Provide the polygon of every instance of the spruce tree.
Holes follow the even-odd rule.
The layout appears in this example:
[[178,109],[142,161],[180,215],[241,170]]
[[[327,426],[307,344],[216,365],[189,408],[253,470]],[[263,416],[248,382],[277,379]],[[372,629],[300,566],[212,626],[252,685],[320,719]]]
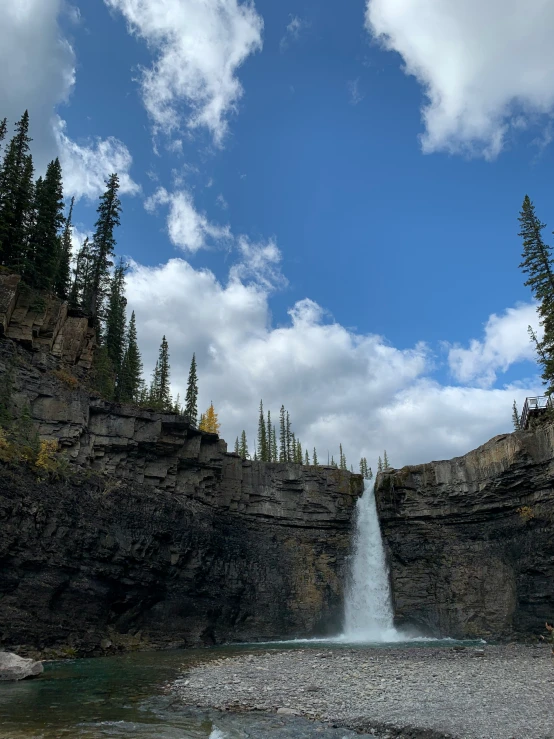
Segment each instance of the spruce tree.
[[514,431],[522,430],[521,429],[521,423],[520,416],[518,412],[517,405],[515,400],[515,398],[513,402],[512,419]]
[[181,409],[180,394],[178,393],[174,403],[173,409],[174,413],[179,414],[181,414]]
[[290,442],[288,461],[293,463],[296,462],[296,450],[297,452],[295,432],[291,432],[289,436],[289,444]]
[[239,437],[237,436],[235,441],[234,452],[236,454],[240,454]]
[[152,376],[149,392],[149,404],[156,409],[159,405],[160,397],[160,380],[159,361],[156,361],[156,363]]
[[117,377],[119,377],[123,361],[125,350],[126,318],[125,277],[127,266],[120,260],[110,281],[110,289],[106,314],[106,324],[104,341],[113,367]]
[[526,194],[519,217],[521,229],[519,235],[523,240],[522,261],[519,268],[529,277],[524,284],[530,288],[539,305],[538,311],[540,318],[540,323],[544,330],[542,342],[536,342],[539,357],[539,363],[543,366],[542,378],[547,387],[546,394],[550,395],[554,390],[554,273],[552,265],[552,255],[550,247],[543,241],[542,232],[545,226],[536,215],[534,205]]
[[61,165],[57,158],[48,164],[44,179],[40,178],[35,191],[35,216],[27,248],[24,271],[25,281],[31,286],[39,290],[51,290],[58,272],[61,255],[61,230],[65,221],[63,213],[64,205]]
[[267,457],[266,462],[272,462],[272,456],[273,452],[272,447],[272,434],[271,415],[270,410],[267,411],[266,432]]
[[292,440],[291,429],[290,416],[288,410],[286,413],[286,432],[285,436],[286,440],[286,461],[292,461],[292,443],[291,445]]
[[143,367],[140,353],[138,345],[135,314],[133,310],[129,324],[128,337],[121,368],[120,377],[117,390],[117,396],[120,401],[125,403],[136,402],[140,402],[140,395],[142,388],[142,375]]
[[185,401],[185,407],[184,412],[189,418],[192,425],[196,426],[197,422],[198,412],[197,404],[198,398],[198,387],[197,368],[195,356],[195,352],[193,354],[189,371]]
[[172,405],[170,390],[170,373],[169,356],[168,343],[164,334],[159,352],[158,362],[159,376],[158,403],[161,410],[170,410]]
[[100,346],[95,349],[93,358],[92,369],[92,386],[105,400],[113,400],[115,387],[115,375],[111,361],[105,346]]
[[242,430],[241,435],[240,448],[240,452],[239,450],[240,456],[244,459],[248,459],[249,455],[247,440],[245,430]]
[[73,271],[73,280],[69,295],[69,305],[72,309],[86,312],[85,300],[90,288],[90,280],[92,269],[92,259],[90,242],[87,236],[77,254],[75,262],[75,267]]
[[275,425],[273,425],[272,430],[272,461],[277,463],[278,459],[278,451],[277,440],[276,429]]
[[378,472],[382,472],[383,470],[383,463],[381,458],[379,455],[378,462]]
[[299,439],[298,439],[296,443],[296,461],[299,465],[303,463],[303,455],[301,443]]
[[26,248],[33,216],[34,196],[33,169],[32,158],[29,152],[31,139],[28,134],[29,124],[29,116],[27,110],[15,126],[16,132],[5,152],[2,167],[0,171],[0,259],[1,263],[22,273],[25,264]]
[[286,432],[286,422],[285,409],[283,404],[280,410],[280,439],[279,462],[287,462]]
[[310,460],[307,448],[305,451],[305,455],[304,464],[307,466],[311,465],[310,464]]
[[54,285],[56,295],[62,300],[68,300],[70,288],[72,243],[71,237],[72,233],[72,216],[75,198],[72,197],[68,214],[61,239],[61,247],[59,260]]
[[267,436],[266,427],[263,409],[263,403],[260,399],[258,428],[257,447],[258,458],[262,461],[268,461],[267,456]]
[[106,181],[106,191],[101,197],[97,210],[98,218],[95,224],[95,230],[91,247],[92,268],[86,296],[86,306],[93,321],[94,325],[98,325],[98,320],[102,317],[102,304],[107,292],[109,281],[109,270],[113,265],[112,259],[115,247],[114,228],[120,225],[121,204],[118,196],[119,184],[118,174],[112,174]]
[[0,120],[0,143],[3,141],[6,135],[7,131],[7,118],[3,118],[5,119]]
[[385,470],[386,470],[390,468],[390,466],[386,450],[384,451],[383,466]]
[[347,469],[346,458],[343,452],[342,444],[340,444],[339,447],[339,468],[345,470]]
[[317,454],[315,446],[313,450],[313,455],[312,462],[314,466],[318,466],[318,461]]

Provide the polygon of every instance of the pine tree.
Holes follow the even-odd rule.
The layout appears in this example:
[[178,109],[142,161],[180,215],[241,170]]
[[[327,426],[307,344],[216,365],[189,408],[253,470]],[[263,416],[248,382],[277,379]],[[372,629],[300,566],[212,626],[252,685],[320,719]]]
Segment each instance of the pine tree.
[[277,463],[278,459],[278,451],[277,440],[276,429],[275,425],[273,425],[272,430],[272,461]]
[[68,300],[70,288],[72,242],[71,236],[72,234],[72,216],[75,198],[72,196],[68,215],[66,219],[63,234],[61,240],[61,245],[60,256],[54,284],[56,295],[62,300]]
[[106,181],[106,191],[101,197],[97,210],[98,218],[95,224],[95,230],[91,247],[92,269],[86,295],[86,307],[95,324],[98,325],[98,319],[102,317],[102,304],[107,292],[109,277],[109,269],[113,265],[112,258],[115,246],[114,230],[120,223],[121,204],[118,196],[119,184],[118,174],[112,174]]
[[291,448],[292,444],[291,445],[292,439],[290,417],[289,413],[287,410],[286,415],[286,432],[285,436],[286,440],[286,462],[292,461],[292,452]]
[[335,467],[337,466],[334,460],[334,458],[335,457],[331,456],[330,465],[331,467]]
[[364,464],[364,460],[363,456],[360,460],[360,473],[365,479],[366,474],[366,470]]
[[2,167],[0,171],[0,259],[2,264],[22,272],[25,265],[26,247],[33,215],[34,197],[33,168],[29,145],[32,139],[28,136],[29,122],[28,110],[15,126],[16,131],[5,152]]
[[160,377],[159,366],[159,361],[157,361],[152,375],[152,378],[149,390],[149,403],[152,407],[157,408],[159,404]]
[[295,460],[298,464],[302,464],[303,462],[303,455],[301,443],[299,439],[296,442],[296,460]]
[[512,419],[514,431],[522,430],[521,429],[521,422],[517,407],[517,405],[515,400],[514,398],[513,404]]
[[279,462],[287,462],[286,443],[286,422],[285,409],[283,404],[280,410],[280,439]]
[[379,455],[378,462],[378,473],[383,471],[383,463],[380,456]]
[[237,435],[235,442],[234,453],[236,454],[240,454],[239,438]]
[[294,432],[292,432],[289,437],[290,441],[288,462],[296,462],[296,440]]
[[318,466],[318,461],[316,449],[314,446],[313,453],[313,464],[314,466]]
[[343,452],[342,444],[340,444],[339,447],[339,468],[343,470],[347,470],[346,458]]
[[58,157],[48,164],[44,180],[40,177],[35,190],[34,221],[27,247],[24,271],[25,281],[32,287],[39,290],[51,290],[58,272],[60,263],[62,246],[60,233],[65,220],[63,214],[64,204],[61,166]]
[[370,480],[373,478],[373,473],[371,467],[369,467],[368,470],[367,479]]
[[198,429],[200,430],[204,430],[205,417],[203,413],[201,413],[198,425]]
[[127,267],[121,259],[114,272],[113,277],[110,282],[110,289],[106,314],[105,344],[115,373],[119,378],[125,351],[126,316],[125,279],[125,274]]
[[189,371],[185,401],[185,413],[189,418],[192,425],[196,427],[198,412],[197,406],[198,396],[198,387],[197,368],[195,356],[195,352],[193,354]]
[[94,390],[98,391],[103,398],[107,400],[113,400],[114,396],[115,382],[115,374],[106,346],[100,346],[95,349],[92,366],[92,386]]
[[536,342],[539,355],[539,363],[543,366],[542,378],[547,387],[546,394],[550,395],[554,390],[554,273],[552,265],[552,255],[550,247],[544,242],[542,235],[545,224],[540,221],[536,215],[534,205],[526,194],[519,217],[521,228],[519,235],[523,240],[523,246],[522,261],[519,268],[529,277],[524,284],[530,288],[539,305],[538,311],[544,332],[542,342]]
[[384,453],[383,464],[384,469],[386,470],[390,468],[390,464],[389,463],[387,453],[385,449]]
[[245,430],[242,430],[241,435],[240,448],[239,452],[241,457],[244,459],[248,459],[249,455],[247,440]]
[[266,431],[267,457],[266,461],[272,462],[272,451],[273,453],[272,444],[272,435],[271,414],[269,409],[267,412]]
[[305,455],[304,464],[307,466],[311,465],[310,464],[310,460],[307,448],[305,451]]
[[202,415],[201,423],[198,429],[206,432],[215,434],[219,434],[220,429],[220,425],[218,421],[218,417],[214,409],[213,402],[211,402],[209,407],[205,414]]
[[129,324],[128,337],[121,368],[120,377],[117,390],[117,396],[120,402],[136,402],[140,401],[140,395],[142,388],[142,375],[143,367],[137,339],[136,324],[135,314],[133,310]]
[[0,120],[0,143],[3,141],[6,135],[7,131],[7,118],[3,118],[5,119]]
[[86,311],[85,301],[85,297],[88,293],[90,288],[90,277],[92,270],[92,259],[90,242],[87,236],[78,252],[75,262],[75,267],[73,271],[73,280],[69,296],[69,304],[70,308]]
[[174,413],[179,414],[181,414],[181,407],[180,394],[178,393],[174,403],[173,409]]
[[267,435],[263,409],[263,402],[260,400],[258,429],[257,446],[257,456],[262,461],[267,461]]
[[170,373],[169,356],[168,343],[164,334],[159,352],[158,364],[159,370],[159,384],[158,399],[159,407],[163,410],[171,410],[172,402],[170,391]]

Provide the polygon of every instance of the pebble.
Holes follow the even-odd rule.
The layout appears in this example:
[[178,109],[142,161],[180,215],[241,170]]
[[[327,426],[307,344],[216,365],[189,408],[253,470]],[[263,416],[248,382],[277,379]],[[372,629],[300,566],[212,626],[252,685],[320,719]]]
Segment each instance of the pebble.
[[545,646],[513,645],[509,647],[488,645],[482,649],[471,648],[459,649],[430,647],[363,649],[331,649],[321,652],[305,649],[236,656],[193,666],[171,688],[185,704],[228,711],[238,710],[259,711],[287,716],[300,716],[370,734],[410,739],[418,737],[473,739],[554,739],[554,704],[553,700],[554,662]]

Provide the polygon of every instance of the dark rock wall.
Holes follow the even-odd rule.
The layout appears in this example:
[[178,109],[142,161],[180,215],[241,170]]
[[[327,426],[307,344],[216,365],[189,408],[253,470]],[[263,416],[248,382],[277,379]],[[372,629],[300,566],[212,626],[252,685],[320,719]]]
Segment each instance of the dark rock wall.
[[51,353],[27,351],[9,341],[0,340],[0,374],[12,371],[14,407],[28,405],[44,439],[57,438],[71,461],[71,471],[65,482],[39,482],[31,472],[0,467],[0,645],[25,649],[70,648],[82,655],[116,647],[208,644],[322,634],[340,628],[345,564],[349,552],[353,509],[363,487],[362,477],[331,468],[248,462],[226,451],[225,441],[192,428],[185,417],[108,404],[57,372]]
[[404,468],[379,475],[376,486],[376,495],[390,566],[395,612],[399,624],[413,624],[434,634],[455,637],[509,638],[543,632],[545,620],[554,621],[554,425],[544,423],[531,430],[496,437],[467,455],[450,460]]

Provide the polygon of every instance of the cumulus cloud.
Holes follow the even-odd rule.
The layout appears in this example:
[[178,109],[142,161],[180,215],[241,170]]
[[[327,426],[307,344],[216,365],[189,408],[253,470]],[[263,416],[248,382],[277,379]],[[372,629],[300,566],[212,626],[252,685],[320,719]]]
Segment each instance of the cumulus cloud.
[[51,124],[54,106],[68,98],[75,81],[75,55],[70,43],[63,37],[58,22],[58,17],[64,6],[63,0],[6,0],[2,5],[2,21],[0,25],[0,68],[4,71],[0,76],[0,98],[2,102],[1,117],[7,116],[11,125],[20,118],[26,108],[30,112],[30,132],[33,139],[33,152],[35,163],[39,170],[43,170],[49,160],[56,156],[56,143]]
[[405,72],[415,77],[423,87],[427,100],[422,110],[424,130],[422,144],[424,152],[445,151],[456,153],[461,152],[493,158],[501,151],[510,130],[525,127],[538,116],[552,113],[554,106],[554,47],[551,40],[554,23],[554,4],[548,0],[537,0],[530,5],[516,0],[398,0],[367,0],[366,28],[387,49],[398,52],[403,58]]
[[238,70],[249,55],[262,48],[263,20],[257,13],[252,2],[242,3],[237,0],[104,0],[107,6],[122,13],[127,21],[130,32],[144,40],[156,57],[153,66],[142,70],[141,85],[144,104],[157,130],[169,133],[179,130],[184,116],[183,103],[188,106],[186,125],[192,129],[202,126],[209,128],[217,144],[221,144],[228,127],[227,118],[229,113],[235,111],[243,90],[237,75]]
[[448,359],[451,371],[456,379],[465,384],[471,383],[483,387],[491,387],[495,382],[499,373],[504,372],[514,363],[526,360],[534,360],[536,351],[531,342],[526,328],[531,325],[540,337],[536,304],[520,304],[513,308],[508,308],[503,315],[492,314],[485,325],[483,340],[472,339],[468,348],[454,346],[449,349]]
[[62,166],[65,195],[74,195],[76,199],[83,197],[90,199],[96,199],[105,189],[105,180],[112,173],[118,173],[120,184],[120,193],[134,195],[140,193],[140,186],[134,182],[129,173],[132,162],[131,154],[125,145],[119,140],[113,137],[102,139],[98,138],[83,145],[78,144],[67,136],[65,132],[66,125],[58,116],[55,121],[54,132],[58,147],[60,160]]
[[290,20],[286,27],[285,33],[280,41],[280,48],[281,52],[285,52],[292,42],[297,41],[304,30],[309,27],[309,23],[305,20],[295,15],[289,15]]
[[433,359],[429,347],[420,343],[409,349],[395,349],[382,336],[351,331],[332,319],[321,306],[307,298],[294,304],[284,325],[272,326],[267,289],[258,282],[244,283],[233,272],[225,285],[208,270],[195,270],[184,260],[174,259],[157,267],[134,266],[128,278],[129,309],[136,311],[141,346],[148,375],[154,366],[161,338],[165,333],[170,347],[173,391],[184,395],[191,356],[195,351],[199,366],[200,388],[199,406],[202,411],[213,401],[222,423],[222,434],[230,446],[244,427],[251,445],[255,439],[258,403],[261,397],[276,421],[281,403],[291,412],[293,428],[310,452],[315,444],[321,461],[327,460],[327,451],[337,459],[339,442],[343,444],[349,462],[356,470],[362,454],[374,464],[385,448],[394,466],[460,455],[496,434],[509,431],[512,401],[540,391],[540,383],[529,382],[528,387],[494,389],[441,385],[433,379]]
[[148,212],[154,213],[160,205],[168,206],[167,231],[171,242],[180,248],[193,253],[214,243],[223,240],[227,240],[232,237],[228,226],[221,227],[213,224],[207,219],[206,215],[197,211],[191,193],[185,190],[178,190],[171,193],[161,186],[156,192],[145,201],[145,207]]

